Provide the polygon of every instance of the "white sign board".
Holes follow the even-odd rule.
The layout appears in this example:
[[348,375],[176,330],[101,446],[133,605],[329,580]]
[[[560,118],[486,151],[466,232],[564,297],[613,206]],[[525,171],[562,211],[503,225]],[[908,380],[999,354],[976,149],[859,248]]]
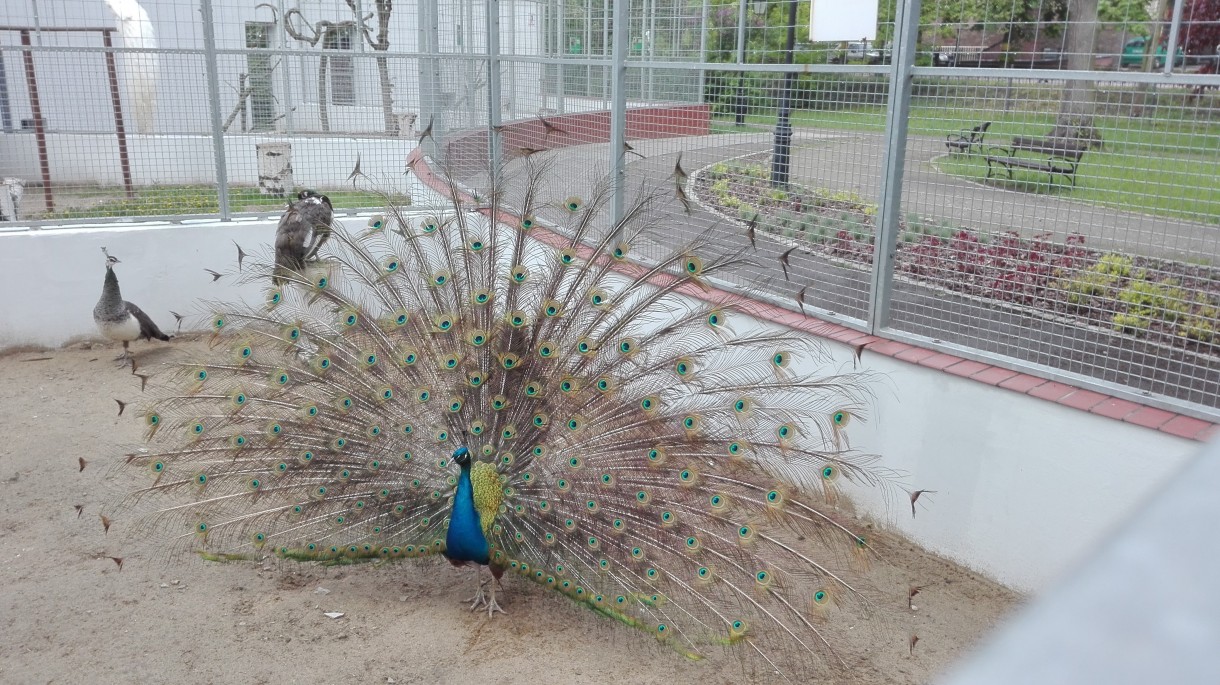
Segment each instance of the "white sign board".
[[835,42],[861,40],[872,40],[876,39],[878,16],[878,0],[854,0],[848,3],[841,0],[813,0],[810,15],[810,40],[814,42]]

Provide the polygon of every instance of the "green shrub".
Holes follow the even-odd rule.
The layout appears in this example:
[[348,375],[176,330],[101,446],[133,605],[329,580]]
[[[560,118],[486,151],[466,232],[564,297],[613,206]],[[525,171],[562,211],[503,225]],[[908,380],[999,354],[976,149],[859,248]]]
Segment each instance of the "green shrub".
[[1195,299],[1198,309],[1184,317],[1179,324],[1176,330],[1176,335],[1206,343],[1210,343],[1219,340],[1220,328],[1220,308],[1211,305],[1203,293],[1198,293]]
[[1130,257],[1115,253],[1107,253],[1089,270],[1101,274],[1107,274],[1123,278],[1130,277],[1133,263]]
[[1111,321],[1117,330],[1147,330],[1154,321],[1173,323],[1189,312],[1188,296],[1185,290],[1178,287],[1178,282],[1172,279],[1156,282],[1136,278],[1118,294],[1118,300],[1126,305],[1126,311],[1115,314]]
[[1080,305],[1088,304],[1092,298],[1106,296],[1123,279],[1131,276],[1132,260],[1128,257],[1115,253],[1107,253],[1097,263],[1070,279],[1060,281],[1057,286],[1068,294],[1069,303]]

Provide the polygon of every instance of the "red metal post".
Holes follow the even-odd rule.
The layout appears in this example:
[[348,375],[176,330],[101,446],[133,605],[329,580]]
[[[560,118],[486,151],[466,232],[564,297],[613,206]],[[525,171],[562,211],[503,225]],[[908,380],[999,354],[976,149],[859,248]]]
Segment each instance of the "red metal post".
[[[115,54],[108,50],[105,54],[105,59],[115,120],[121,168],[126,195],[131,199],[135,195],[125,129],[116,65]],[[111,29],[101,29],[104,47],[108,49],[112,47]]]
[[[33,117],[41,171],[46,209],[47,213],[54,212],[52,185],[46,136],[41,111],[32,51],[26,49],[23,53],[25,73],[30,95],[31,105],[31,112]],[[20,34],[22,45],[28,47],[32,46],[31,38],[29,30],[21,30]]]

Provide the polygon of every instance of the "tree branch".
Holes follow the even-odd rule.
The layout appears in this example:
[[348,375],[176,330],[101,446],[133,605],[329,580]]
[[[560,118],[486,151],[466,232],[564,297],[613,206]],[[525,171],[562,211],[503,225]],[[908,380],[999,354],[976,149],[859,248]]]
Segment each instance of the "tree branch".
[[[284,29],[291,37],[299,41],[304,42],[311,46],[315,46],[323,34],[323,24],[328,24],[328,22],[322,22],[316,28],[308,22],[298,8],[292,8],[285,13],[284,22]],[[294,15],[298,16],[303,23],[313,34],[313,38],[307,38],[294,28],[291,20]]]

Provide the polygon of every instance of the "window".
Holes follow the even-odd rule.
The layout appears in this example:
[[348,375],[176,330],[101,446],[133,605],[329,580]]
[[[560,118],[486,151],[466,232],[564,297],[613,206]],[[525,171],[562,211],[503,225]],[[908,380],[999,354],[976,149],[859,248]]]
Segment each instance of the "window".
[[[354,62],[351,56],[329,56],[330,98],[332,105],[352,105],[356,104]],[[356,34],[355,25],[347,24],[328,27],[323,38],[323,50],[353,51]]]
[[[258,131],[272,130],[275,119],[275,102],[272,72],[274,68],[272,55],[255,53],[246,55],[251,123],[251,130]],[[271,38],[275,23],[261,22],[245,22],[246,45],[247,49],[266,49],[271,47]]]

